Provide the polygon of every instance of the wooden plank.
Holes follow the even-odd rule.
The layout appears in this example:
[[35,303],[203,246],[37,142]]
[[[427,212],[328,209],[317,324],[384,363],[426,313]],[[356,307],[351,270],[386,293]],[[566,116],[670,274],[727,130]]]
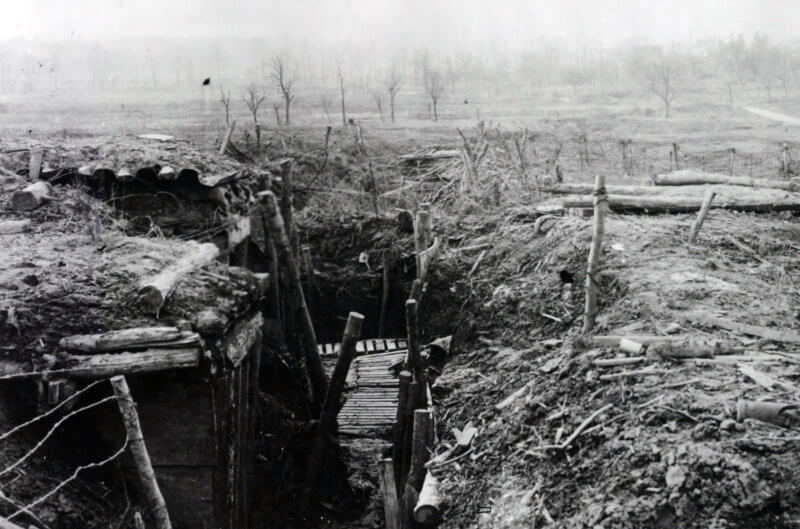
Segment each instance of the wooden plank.
[[[175,527],[214,527],[212,475],[212,468],[205,467],[159,466],[154,469],[156,474],[159,486],[163,493],[171,520]],[[131,469],[126,469],[125,474],[130,476]]]

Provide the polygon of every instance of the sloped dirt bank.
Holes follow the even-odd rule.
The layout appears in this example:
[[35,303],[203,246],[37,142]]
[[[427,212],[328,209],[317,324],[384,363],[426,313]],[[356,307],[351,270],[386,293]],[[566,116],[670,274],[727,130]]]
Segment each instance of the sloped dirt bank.
[[[476,330],[436,384],[439,399],[441,451],[454,441],[447,430],[473,422],[480,430],[469,454],[435,471],[449,502],[445,527],[795,527],[800,516],[793,480],[800,471],[796,435],[790,430],[751,420],[736,422],[736,399],[793,401],[798,380],[796,347],[688,323],[683,317],[691,313],[712,314],[734,321],[797,330],[796,307],[798,292],[792,277],[797,274],[798,240],[796,220],[779,217],[715,212],[703,228],[697,245],[688,248],[685,242],[692,216],[611,217],[604,242],[601,305],[596,334],[665,335],[668,330],[679,336],[728,339],[743,351],[740,360],[722,363],[662,360],[613,368],[597,368],[592,360],[618,357],[617,348],[584,346],[577,338],[583,305],[582,286],[591,221],[564,217],[545,236],[532,234],[531,224],[506,223],[484,238],[493,245],[471,279],[467,304]],[[766,389],[744,374],[742,363],[784,383]],[[653,373],[602,380],[601,376],[642,368],[653,369]],[[568,446],[556,448],[596,411],[602,410]],[[574,279],[573,298],[565,300],[562,270]],[[522,387],[518,397],[500,410],[495,406]],[[753,249],[751,254],[730,242],[729,236]]]

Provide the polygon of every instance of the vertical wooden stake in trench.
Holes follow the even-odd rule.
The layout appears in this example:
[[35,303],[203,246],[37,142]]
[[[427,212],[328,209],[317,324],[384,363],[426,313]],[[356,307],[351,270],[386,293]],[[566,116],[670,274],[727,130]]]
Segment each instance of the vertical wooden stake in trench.
[[398,484],[402,483],[402,472],[404,453],[404,445],[405,431],[408,426],[406,422],[408,414],[409,392],[409,388],[412,378],[412,374],[408,371],[401,371],[399,375],[398,403],[393,434],[393,447],[392,458],[394,462],[395,476],[395,480]]
[[388,306],[391,283],[391,270],[393,259],[391,252],[388,250],[384,250],[382,254],[382,264],[383,268],[382,279],[382,297],[378,336],[380,338],[386,338],[386,326],[388,314]]
[[307,304],[309,308],[309,312],[313,315],[315,306],[314,299],[314,294],[316,290],[315,274],[311,252],[310,245],[304,245],[300,248],[307,275],[307,286],[306,290],[307,294]]
[[295,224],[293,218],[292,198],[293,186],[292,167],[290,162],[284,162],[281,166],[281,190],[280,211],[284,221],[285,230],[290,243],[292,255],[295,259],[299,259],[298,237]]
[[424,466],[429,458],[428,434],[432,417],[431,411],[427,409],[421,409],[414,412],[413,426],[414,430],[411,451],[411,462],[405,483],[403,496],[404,516],[410,527],[414,527],[413,511],[417,503],[419,493],[422,487],[426,471]]
[[35,149],[30,151],[29,166],[29,172],[28,179],[34,182],[38,180],[40,175],[43,157],[43,151],[40,149]]
[[[421,361],[419,331],[418,312],[416,299],[408,299],[406,302],[406,313],[407,333],[408,347],[407,364],[406,369],[412,371],[414,375],[415,381],[419,383],[422,388],[425,388],[426,382],[425,371]],[[416,398],[418,396],[413,394],[412,398]],[[417,404],[416,400],[413,403]]]
[[284,227],[283,220],[278,209],[276,198],[270,190],[258,193],[262,201],[270,235],[275,243],[280,262],[287,270],[289,278],[289,288],[288,295],[293,296],[298,305],[297,313],[300,317],[301,332],[305,351],[305,358],[313,388],[312,403],[312,409],[316,415],[321,408],[321,402],[327,391],[327,380],[319,354],[317,341],[311,318],[307,308],[302,290],[298,268],[290,247],[290,242]]
[[350,312],[343,336],[337,361],[325,399],[319,421],[317,433],[307,460],[306,477],[306,483],[298,506],[297,517],[298,522],[304,520],[310,505],[312,492],[315,488],[323,460],[328,438],[333,432],[336,422],[337,411],[349,368],[355,354],[356,343],[360,337],[364,316],[356,312]]
[[148,502],[154,517],[157,529],[171,529],[171,524],[163,495],[161,494],[144,440],[134,402],[124,375],[112,377],[110,381],[114,391],[127,433],[128,445],[142,485],[144,495]]
[[[270,236],[266,215],[262,209],[260,214],[262,222],[262,228],[264,236],[265,247],[268,259],[268,269],[270,276],[269,306],[272,316],[277,319],[281,320],[280,294],[277,252],[276,253],[275,244],[273,240]],[[268,173],[263,182],[262,191],[269,191],[271,188],[271,178]]]
[[382,491],[385,519],[385,525],[386,529],[401,529],[401,515],[396,486],[394,462],[391,458],[385,458],[379,464],[380,486]]
[[414,405],[412,400],[414,395],[418,395],[421,385],[416,382],[410,382],[408,389],[408,397],[406,409],[406,415],[404,419],[404,428],[402,444],[403,448],[402,454],[403,458],[401,470],[401,482],[399,488],[403,490],[406,477],[407,477],[411,463],[414,425],[413,421]]
[[418,278],[421,269],[420,254],[429,247],[430,243],[427,239],[428,227],[430,224],[430,211],[426,211],[420,208],[417,213],[414,225],[414,235],[417,270],[417,276]]
[[600,258],[602,249],[602,240],[604,232],[604,218],[606,206],[605,175],[599,174],[595,178],[593,228],[592,239],[588,259],[585,283],[585,307],[583,333],[591,332],[594,327],[597,308],[597,293],[598,289],[597,280],[599,273]]
[[708,190],[705,195],[703,203],[691,229],[688,243],[693,244],[699,231],[700,230],[709,211],[712,202],[715,197],[715,191]]

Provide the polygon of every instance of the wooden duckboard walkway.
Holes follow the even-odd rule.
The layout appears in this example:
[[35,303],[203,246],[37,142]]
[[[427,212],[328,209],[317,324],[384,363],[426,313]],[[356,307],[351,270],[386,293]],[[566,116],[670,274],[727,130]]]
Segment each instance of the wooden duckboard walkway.
[[406,350],[394,350],[396,351],[365,355],[355,358],[348,374],[348,386],[354,388],[346,394],[344,403],[338,414],[339,433],[358,436],[372,436],[384,433],[392,427],[396,416],[399,381],[395,373],[388,368],[406,357]]
[[[407,347],[407,343],[405,339],[369,339],[356,342],[356,354],[370,354],[397,351],[405,351]],[[333,344],[322,344],[318,345],[318,351],[321,356],[337,356],[339,352],[340,344],[337,343]]]

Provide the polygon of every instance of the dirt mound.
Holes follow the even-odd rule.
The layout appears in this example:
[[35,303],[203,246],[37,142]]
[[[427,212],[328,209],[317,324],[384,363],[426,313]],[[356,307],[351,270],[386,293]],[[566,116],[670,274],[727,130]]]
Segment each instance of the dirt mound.
[[[452,439],[445,432],[473,421],[480,431],[470,454],[435,471],[449,499],[448,527],[520,527],[549,523],[555,527],[790,527],[800,512],[791,484],[800,467],[791,455],[798,441],[788,430],[764,423],[735,421],[736,399],[793,401],[799,360],[785,346],[687,323],[685,316],[696,313],[787,330],[798,328],[795,305],[799,293],[792,279],[800,252],[796,220],[713,210],[693,247],[685,243],[694,216],[609,216],[603,247],[598,334],[643,334],[725,338],[745,351],[734,360],[717,362],[657,360],[613,368],[597,368],[592,361],[620,355],[613,347],[581,347],[577,340],[583,308],[582,290],[591,219],[560,217],[545,235],[534,233],[533,223],[501,222],[461,245],[485,243],[491,247],[471,278],[453,286],[467,299],[461,313],[475,323],[475,333],[436,384],[443,415],[441,452]],[[753,382],[743,364],[781,382],[770,388]],[[605,375],[650,368],[651,374],[603,379]],[[562,446],[586,419],[599,411],[577,436]],[[565,276],[573,279],[573,296],[565,295]],[[518,390],[517,397],[498,410],[495,406]]]

